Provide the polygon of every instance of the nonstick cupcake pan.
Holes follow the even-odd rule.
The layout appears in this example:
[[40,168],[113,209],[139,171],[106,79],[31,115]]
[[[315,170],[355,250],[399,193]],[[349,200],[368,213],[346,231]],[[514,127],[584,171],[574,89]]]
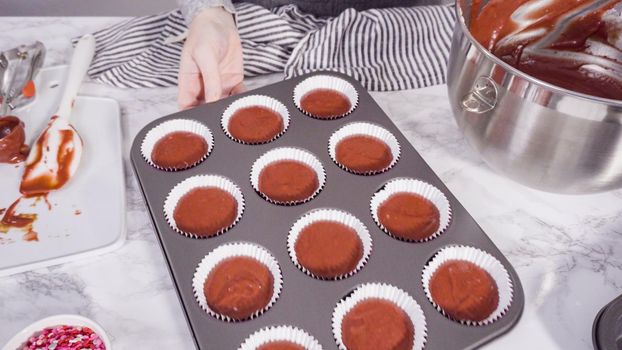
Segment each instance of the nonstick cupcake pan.
[[[191,332],[198,349],[221,350],[238,349],[251,334],[270,326],[291,326],[303,330],[318,340],[324,349],[338,349],[331,327],[333,312],[338,303],[364,283],[381,283],[395,286],[408,293],[422,308],[427,326],[425,349],[470,349],[478,347],[510,330],[519,321],[524,305],[524,296],[518,276],[508,261],[362,86],[350,77],[332,72],[315,72],[164,117],[151,123],[138,133],[131,149],[131,159]],[[282,289],[276,302],[262,314],[247,321],[229,322],[213,317],[201,307],[193,292],[193,278],[198,265],[205,256],[219,246],[236,242],[251,242],[266,248],[278,262],[282,275]],[[467,325],[450,319],[439,312],[426,296],[422,282],[422,272],[427,263],[442,249],[451,246],[467,246],[480,249],[496,258],[508,272],[513,289],[511,304],[501,317],[486,325]],[[307,275],[293,263],[288,251],[288,235],[292,226],[305,214],[320,208],[338,209],[352,214],[366,226],[372,239],[371,255],[365,265],[350,277],[335,280],[320,280]],[[185,236],[175,231],[165,219],[164,204],[169,192],[180,182],[194,175],[217,175],[226,177],[238,186],[244,197],[244,211],[239,221],[223,234],[211,238],[199,239]],[[407,242],[393,238],[378,227],[371,214],[370,202],[375,193],[381,190],[386,183],[399,178],[417,179],[433,185],[445,195],[450,204],[451,216],[449,226],[438,236],[426,242]],[[253,189],[250,179],[251,167],[256,160],[267,152],[279,147],[293,147],[309,151],[321,162],[326,174],[324,188],[312,199],[299,205],[280,205],[269,202]],[[353,122],[369,122],[382,127],[394,135],[400,146],[399,160],[387,171],[374,175],[356,175],[341,168],[330,158],[328,145],[330,137],[342,127]],[[171,119],[186,119],[198,121],[209,128],[213,137],[210,155],[196,166],[180,171],[157,170],[142,157],[141,146],[148,131]],[[288,109],[290,121],[286,131],[274,141],[258,145],[241,144],[229,138],[221,126],[221,116],[232,103],[247,95],[265,95],[278,100]],[[328,75],[343,79],[353,85],[358,93],[358,103],[351,113],[339,119],[321,120],[307,116],[296,107],[293,96],[295,87],[305,79],[317,75]],[[416,121],[417,110],[410,116]]]

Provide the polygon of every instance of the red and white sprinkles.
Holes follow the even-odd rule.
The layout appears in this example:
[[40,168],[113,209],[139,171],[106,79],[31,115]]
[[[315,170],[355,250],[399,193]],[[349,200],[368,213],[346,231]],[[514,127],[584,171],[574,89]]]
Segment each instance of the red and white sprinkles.
[[30,337],[26,342],[19,350],[105,350],[106,348],[102,339],[92,329],[85,327],[63,325],[59,326],[46,328]]

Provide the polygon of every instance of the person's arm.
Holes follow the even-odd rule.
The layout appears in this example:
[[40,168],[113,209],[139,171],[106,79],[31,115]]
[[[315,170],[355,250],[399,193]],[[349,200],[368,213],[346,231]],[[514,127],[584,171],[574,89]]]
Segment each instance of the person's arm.
[[233,16],[226,6],[233,8],[229,0],[185,0],[183,7],[187,18],[190,22],[188,34],[181,56],[178,78],[179,91],[178,96],[179,107],[183,109],[197,105],[202,102],[211,102],[242,90],[243,68],[242,47]]
[[217,8],[219,7],[224,9],[228,12],[234,15],[235,13],[235,8],[231,0],[178,0],[182,13],[187,24],[190,25],[195,16],[204,10],[210,8]]

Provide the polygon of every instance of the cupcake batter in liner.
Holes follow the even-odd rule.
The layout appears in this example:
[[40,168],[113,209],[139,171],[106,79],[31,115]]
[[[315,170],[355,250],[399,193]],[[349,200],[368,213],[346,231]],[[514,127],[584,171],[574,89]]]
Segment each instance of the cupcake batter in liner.
[[[170,227],[177,232],[187,237],[196,238],[211,238],[222,234],[236,225],[240,220],[243,214],[245,207],[245,203],[243,195],[240,189],[237,185],[227,178],[219,175],[195,175],[184,180],[175,186],[169,193],[164,203],[163,209],[165,218]],[[200,236],[191,232],[186,232],[178,228],[174,218],[174,213],[180,199],[192,190],[198,188],[204,188],[206,187],[214,187],[229,193],[237,201],[237,210],[236,217],[232,224],[222,228],[215,234],[207,236]]]
[[[400,146],[395,136],[385,129],[375,124],[366,122],[355,122],[344,126],[331,135],[328,144],[328,148],[329,154],[334,163],[343,169],[354,174],[361,175],[373,175],[383,173],[389,170],[395,166],[400,158],[401,152]],[[357,171],[349,168],[345,165],[339,162],[337,158],[337,147],[340,141],[352,136],[366,136],[375,138],[383,142],[388,146],[391,153],[392,159],[389,165],[383,169],[377,170]]]
[[[224,112],[221,119],[221,126],[226,135],[232,140],[243,144],[256,145],[269,143],[277,139],[283,135],[289,127],[290,121],[289,112],[285,106],[279,101],[271,97],[263,95],[251,95],[239,99],[230,104]],[[234,114],[241,109],[255,106],[268,108],[273,111],[281,117],[283,126],[282,130],[274,135],[272,138],[266,141],[258,142],[248,142],[234,137],[229,130],[229,123]]]
[[323,349],[319,342],[311,335],[305,331],[301,329],[287,325],[283,326],[272,326],[264,328],[250,335],[241,345],[238,350],[256,350],[261,346],[272,342],[281,341],[287,341],[303,347],[307,350],[321,350]]
[[[357,218],[351,214],[342,210],[327,208],[317,209],[305,214],[296,221],[291,228],[287,240],[287,246],[290,257],[293,263],[302,271],[306,274],[317,279],[328,280],[340,280],[351,276],[355,274],[363,268],[369,259],[373,248],[371,235],[364,224]],[[325,278],[315,275],[300,263],[297,256],[295,248],[296,243],[301,232],[311,224],[320,221],[327,221],[339,223],[353,229],[356,233],[362,244],[363,251],[362,255],[354,269],[346,274],[339,275],[333,278]]]
[[[370,203],[370,211],[372,216],[378,227],[390,236],[396,239],[408,242],[426,242],[440,236],[448,227],[451,221],[452,212],[449,202],[443,193],[435,187],[427,183],[420,180],[409,178],[397,178],[389,181],[379,190],[372,196]],[[418,240],[407,239],[394,234],[382,224],[378,214],[378,208],[394,194],[404,193],[417,194],[430,201],[435,205],[439,213],[439,227],[431,236]]]
[[[513,286],[509,275],[507,271],[500,261],[485,251],[473,247],[460,245],[446,247],[438,251],[430,261],[425,266],[422,273],[422,282],[425,293],[429,300],[439,312],[448,318],[466,325],[476,325],[480,326],[490,324],[501,318],[508,310],[511,305],[513,298]],[[434,301],[431,294],[429,286],[430,280],[438,268],[445,263],[452,260],[467,261],[472,263],[485,270],[493,279],[496,283],[499,295],[499,299],[497,307],[488,318],[482,321],[477,322],[466,320],[456,320],[451,317],[438,305]]]
[[[257,193],[266,200],[274,204],[281,205],[295,205],[305,203],[311,200],[317,196],[325,186],[326,178],[325,172],[322,164],[316,156],[309,152],[300,148],[290,147],[280,147],[267,152],[257,159],[252,165],[250,173],[250,182]],[[260,190],[260,176],[263,169],[267,166],[279,161],[294,161],[302,163],[310,167],[316,173],[318,185],[315,191],[309,196],[301,200],[285,201],[281,201],[271,198]]]
[[[210,130],[204,125],[196,121],[187,119],[173,119],[164,122],[151,129],[146,135],[141,145],[141,153],[144,159],[152,166],[157,169],[171,172],[185,170],[193,167],[204,161],[212,151],[214,146],[213,136]],[[174,132],[187,132],[195,134],[203,138],[207,144],[207,152],[195,162],[183,167],[162,167],[154,163],[152,159],[152,152],[157,143],[166,136]]]
[[[244,242],[237,242],[220,245],[204,257],[196,268],[192,283],[194,295],[200,307],[205,311],[217,319],[228,322],[238,322],[256,318],[272,307],[279,297],[282,289],[283,282],[281,270],[276,258],[266,249],[254,243]],[[232,257],[248,257],[256,260],[267,267],[273,278],[273,286],[272,297],[266,306],[262,309],[256,311],[250,317],[243,319],[234,319],[228,316],[220,314],[213,310],[209,307],[204,292],[204,284],[211,271],[221,262]]]

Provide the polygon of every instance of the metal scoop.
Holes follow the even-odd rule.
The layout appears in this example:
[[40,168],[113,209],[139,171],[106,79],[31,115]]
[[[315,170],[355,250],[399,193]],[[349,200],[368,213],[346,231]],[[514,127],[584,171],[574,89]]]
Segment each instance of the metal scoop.
[[13,49],[0,53],[0,116],[7,115],[8,112],[24,106],[34,100],[34,95],[35,89],[32,80],[43,64],[46,50],[42,43],[38,41],[31,45],[21,45]]
[[34,143],[25,164],[25,169],[20,187],[20,191],[25,197],[44,195],[51,191],[59,189],[66,184],[78,169],[83,149],[83,143],[77,131],[69,122],[74,101],[82,81],[93,58],[95,47],[95,41],[92,35],[86,35],[81,38],[75,48],[71,62],[64,92],[62,96],[58,110],[49,122],[47,126]]

